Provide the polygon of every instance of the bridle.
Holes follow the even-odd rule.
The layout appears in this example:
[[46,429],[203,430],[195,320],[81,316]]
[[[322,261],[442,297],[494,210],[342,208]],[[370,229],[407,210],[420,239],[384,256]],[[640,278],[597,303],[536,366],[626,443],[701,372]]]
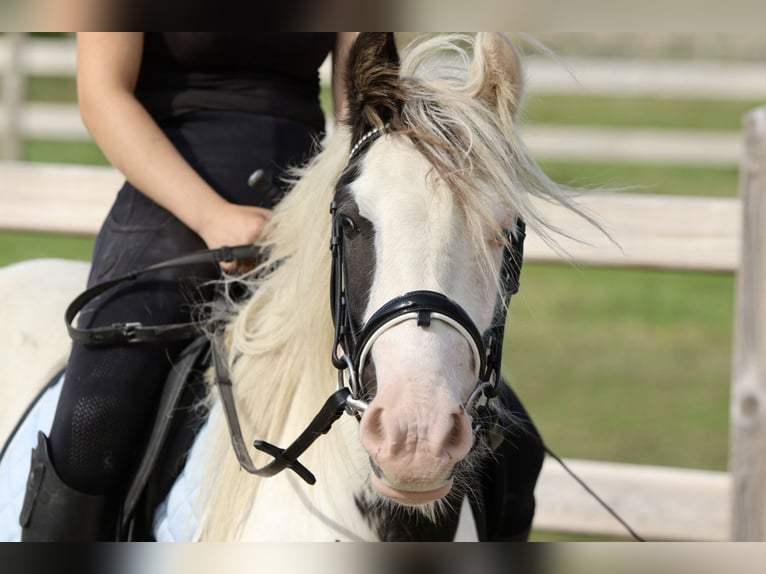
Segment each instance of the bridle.
[[[468,343],[474,359],[476,385],[465,404],[466,411],[471,413],[472,407],[480,401],[486,406],[497,395],[500,384],[504,329],[507,311],[512,295],[518,292],[526,227],[520,217],[516,218],[515,229],[503,229],[505,237],[500,280],[500,294],[496,302],[493,321],[489,329],[482,335],[469,315],[460,305],[442,293],[426,290],[412,291],[391,299],[374,312],[361,329],[355,328],[346,292],[347,276],[342,225],[337,205],[334,201],[330,209],[333,218],[330,248],[332,253],[331,304],[335,333],[332,361],[338,372],[338,385],[340,389],[349,387],[350,395],[346,402],[348,412],[359,417],[368,408],[362,382],[362,375],[372,346],[383,333],[405,321],[414,320],[422,328],[430,327],[432,320],[440,321],[458,332]],[[382,129],[375,128],[364,134],[351,150],[349,161],[361,150],[386,131],[387,126]]]
[[[505,237],[500,280],[501,293],[496,300],[494,318],[489,329],[482,335],[471,318],[461,306],[443,294],[433,291],[414,291],[398,296],[381,306],[359,330],[355,329],[346,291],[347,277],[342,226],[336,203],[332,202],[330,211],[333,219],[330,246],[332,257],[331,286],[331,308],[335,332],[331,360],[338,373],[338,390],[331,395],[309,425],[286,450],[262,440],[254,441],[254,448],[271,455],[275,459],[260,469],[255,466],[247,452],[241,432],[232,391],[232,382],[225,359],[224,346],[220,338],[213,342],[213,356],[217,379],[235,453],[243,469],[258,476],[272,476],[288,467],[309,484],[314,484],[316,479],[310,471],[298,461],[298,457],[320,436],[326,433],[344,412],[359,419],[368,406],[363,388],[361,375],[372,345],[385,331],[405,321],[416,320],[419,327],[428,328],[433,320],[441,321],[457,331],[469,344],[475,360],[476,386],[465,404],[467,413],[474,411],[472,427],[475,435],[486,433],[493,449],[503,437],[495,428],[499,418],[490,403],[496,397],[500,384],[504,329],[507,309],[513,294],[518,293],[526,225],[520,217],[516,218],[515,229],[503,231]],[[349,156],[349,162],[361,150],[385,132],[385,128],[368,131],[355,145]]]
[[491,327],[482,335],[466,311],[457,303],[442,293],[426,290],[409,292],[392,299],[376,310],[360,330],[355,329],[346,293],[347,271],[345,262],[343,234],[335,203],[330,207],[333,215],[331,247],[332,252],[331,305],[335,329],[335,335],[332,361],[338,372],[338,388],[345,388],[347,379],[350,395],[346,402],[348,409],[358,416],[367,409],[362,382],[362,374],[373,344],[384,332],[406,321],[414,320],[420,328],[428,328],[433,320],[440,321],[458,332],[470,347],[474,360],[476,385],[465,405],[467,412],[482,396],[487,402],[496,396],[501,382],[501,369],[504,327],[507,309],[512,295],[518,292],[525,234],[523,221],[517,217],[516,232],[506,230],[508,241],[504,249],[501,276],[501,294],[498,298]]
[[[406,293],[387,302],[374,313],[361,329],[355,330],[346,292],[347,276],[342,229],[335,202],[331,204],[332,228],[330,247],[332,253],[331,304],[335,333],[331,359],[338,373],[338,390],[331,395],[308,426],[290,446],[284,449],[262,440],[253,441],[255,448],[272,456],[274,460],[259,469],[254,465],[245,445],[234,400],[233,385],[227,362],[223,334],[212,336],[211,351],[217,385],[219,389],[234,451],[242,468],[255,476],[273,476],[288,467],[310,485],[316,482],[314,475],[297,459],[320,436],[326,433],[344,412],[359,418],[367,408],[361,375],[373,345],[384,332],[405,321],[416,320],[419,327],[428,328],[435,319],[456,330],[467,342],[474,357],[476,385],[465,404],[466,412],[473,413],[473,434],[491,433],[491,426],[497,424],[497,416],[490,404],[501,384],[501,365],[506,312],[512,295],[518,292],[525,234],[524,222],[517,216],[514,229],[503,231],[505,238],[500,281],[501,293],[496,302],[494,318],[489,329],[481,335],[472,319],[460,305],[441,293],[423,290]],[[116,285],[165,268],[259,257],[258,248],[250,245],[198,252],[160,263],[93,286],[76,298],[67,309],[65,318],[71,338],[79,343],[94,345],[167,341],[187,339],[199,334],[200,326],[197,322],[155,326],[128,323],[85,329],[73,326],[75,317],[86,303]],[[384,132],[385,128],[368,131],[352,148],[348,162]]]

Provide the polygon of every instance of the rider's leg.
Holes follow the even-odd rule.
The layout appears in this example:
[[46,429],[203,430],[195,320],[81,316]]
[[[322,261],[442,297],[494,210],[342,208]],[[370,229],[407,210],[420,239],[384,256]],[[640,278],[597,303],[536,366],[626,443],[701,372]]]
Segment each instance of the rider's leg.
[[[156,407],[157,400],[174,358],[185,342],[108,345],[104,346],[74,345],[67,368],[65,380],[48,442],[43,435],[34,453],[22,517],[22,540],[81,541],[114,539],[121,496],[143,443]],[[124,189],[98,239],[89,284],[96,283],[164,259],[205,247],[202,241],[165,212],[141,211],[144,199],[134,190]],[[149,280],[115,288],[96,299],[80,313],[79,327],[94,327],[136,321],[151,325],[189,321],[192,299],[199,299],[188,282],[181,284],[178,275],[186,275],[190,269],[163,272]],[[217,266],[212,265],[196,270],[197,281],[217,275]],[[141,216],[139,225],[132,220],[137,211]],[[122,219],[129,210],[131,218]]]
[[[62,485],[96,495],[117,498],[130,470],[137,445],[142,438],[174,355],[179,349],[175,347],[130,345],[126,347],[90,348],[75,345],[50,438],[50,465]],[[248,177],[255,168],[264,168],[268,181],[279,183],[283,167],[296,164],[309,157],[316,135],[315,130],[300,121],[260,114],[227,112],[196,112],[191,121],[174,123],[164,127],[165,132],[180,152],[208,183],[226,199],[235,203],[270,207],[273,201],[265,194],[248,186]],[[130,185],[125,185],[98,237],[89,284],[99,282],[181,254],[205,248],[204,242],[175,218]],[[189,301],[204,298],[177,288],[176,277],[192,274],[205,279],[219,276],[217,265],[161,274],[158,279],[167,281],[152,286],[143,294],[136,290],[128,297],[112,297],[107,293],[80,314],[80,326],[108,325],[114,322],[142,321],[149,325],[189,320]],[[43,520],[38,519],[45,511],[40,496],[28,518],[27,535]],[[67,512],[58,519],[68,522],[75,520]],[[30,503],[35,495],[33,489],[27,496]]]

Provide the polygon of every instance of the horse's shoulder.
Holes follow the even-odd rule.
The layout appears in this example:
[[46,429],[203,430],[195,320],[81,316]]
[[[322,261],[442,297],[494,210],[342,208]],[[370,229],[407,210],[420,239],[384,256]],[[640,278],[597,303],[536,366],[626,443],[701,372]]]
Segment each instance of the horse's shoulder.
[[40,320],[46,320],[48,313],[54,313],[57,321],[61,320],[65,307],[74,296],[85,287],[90,264],[81,261],[58,259],[33,259],[10,264],[0,269],[0,297],[5,303],[0,309],[0,315],[6,321],[17,315],[22,319],[36,323]]
[[0,269],[0,374],[0,436],[5,436],[13,422],[37,394],[39,390],[64,363],[71,345],[63,320],[65,310],[70,301],[86,286],[89,263],[78,261],[55,259],[35,259],[11,264]]

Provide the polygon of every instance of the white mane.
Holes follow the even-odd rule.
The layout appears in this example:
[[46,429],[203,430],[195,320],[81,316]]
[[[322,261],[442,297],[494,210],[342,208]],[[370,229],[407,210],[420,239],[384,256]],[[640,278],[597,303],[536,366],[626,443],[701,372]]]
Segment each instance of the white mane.
[[[329,207],[333,196],[335,182],[347,162],[351,139],[346,129],[338,128],[324,150],[300,173],[295,185],[274,214],[265,245],[270,251],[270,257],[261,268],[284,261],[262,281],[255,280],[253,294],[244,305],[230,309],[234,314],[227,331],[227,342],[230,346],[229,364],[244,436],[262,438],[284,447],[298,435],[281,436],[290,417],[298,421],[293,429],[309,422],[336,386],[335,371],[329,359],[332,346],[333,330],[329,307],[330,231]],[[204,529],[205,539],[230,540],[242,525],[233,520],[252,505],[260,480],[242,471],[233,453],[228,432],[222,419],[217,421],[211,480],[212,496]],[[268,457],[254,456],[254,461],[258,466],[270,461]]]

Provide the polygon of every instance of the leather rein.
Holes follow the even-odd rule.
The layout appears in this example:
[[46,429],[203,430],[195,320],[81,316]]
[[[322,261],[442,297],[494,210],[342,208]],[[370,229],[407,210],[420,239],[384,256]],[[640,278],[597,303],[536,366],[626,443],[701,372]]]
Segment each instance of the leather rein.
[[[483,335],[462,307],[441,293],[433,291],[417,291],[406,293],[391,300],[378,309],[360,330],[354,328],[345,290],[347,273],[341,226],[334,201],[330,210],[333,218],[330,246],[332,254],[331,307],[335,330],[331,360],[338,372],[338,388],[327,400],[306,428],[290,446],[282,448],[262,440],[255,440],[252,446],[274,458],[268,464],[257,468],[248,453],[237,413],[223,336],[219,334],[212,336],[211,344],[215,378],[221,397],[234,451],[242,468],[252,474],[264,477],[273,476],[287,468],[309,484],[315,484],[317,478],[297,459],[322,435],[327,433],[344,412],[360,418],[367,406],[361,383],[361,374],[373,343],[386,330],[406,320],[416,320],[419,327],[428,328],[433,320],[441,321],[456,330],[468,343],[473,353],[477,383],[465,405],[469,413],[474,406],[473,432],[491,434],[492,426],[497,424],[497,416],[490,404],[501,384],[501,365],[506,314],[512,295],[518,292],[522,264],[525,227],[523,220],[517,216],[514,229],[506,229],[500,279],[500,289],[491,326]],[[97,284],[80,294],[67,308],[65,318],[70,337],[76,342],[87,345],[159,342],[188,339],[200,334],[203,326],[198,322],[151,326],[128,322],[87,329],[75,327],[73,321],[81,309],[91,300],[114,286],[162,269],[206,263],[228,262],[237,259],[257,259],[261,252],[253,244],[202,251],[176,258]],[[384,130],[370,130],[352,149],[349,161],[364,147],[382,134]]]
[[[284,449],[262,440],[254,440],[254,448],[271,456],[275,459],[263,467],[257,468],[247,452],[238,419],[223,342],[219,339],[213,343],[213,354],[217,380],[235,453],[243,469],[257,476],[273,476],[287,467],[309,484],[316,484],[315,476],[297,459],[320,436],[327,433],[344,412],[359,419],[367,406],[362,390],[361,373],[371,346],[385,330],[405,320],[416,319],[420,326],[429,327],[431,320],[440,320],[454,328],[467,340],[473,351],[476,363],[477,385],[466,403],[467,412],[482,397],[484,403],[477,406],[473,427],[474,433],[486,433],[493,450],[503,435],[492,428],[498,424],[498,415],[489,404],[497,394],[501,379],[501,365],[506,314],[512,295],[518,292],[525,234],[525,223],[517,216],[515,230],[504,230],[505,238],[500,279],[501,293],[496,302],[494,320],[483,337],[469,316],[458,304],[442,294],[432,291],[414,291],[395,298],[376,311],[359,332],[354,328],[345,289],[347,274],[343,245],[343,235],[336,205],[333,201],[330,210],[333,219],[330,245],[332,260],[330,293],[335,335],[331,359],[338,373],[338,389],[329,397],[313,420],[292,444]],[[363,136],[350,152],[349,161],[364,147],[385,132],[385,128],[372,130]]]

